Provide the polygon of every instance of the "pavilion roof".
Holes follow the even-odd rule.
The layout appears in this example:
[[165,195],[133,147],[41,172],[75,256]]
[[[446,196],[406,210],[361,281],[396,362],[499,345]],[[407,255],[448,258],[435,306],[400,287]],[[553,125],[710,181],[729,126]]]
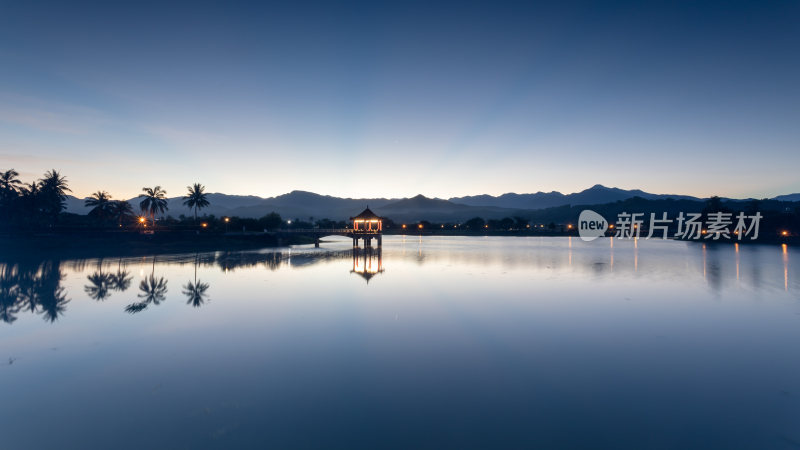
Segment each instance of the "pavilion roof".
[[381,220],[382,218],[378,216],[367,207],[365,210],[356,216],[355,217],[351,217],[350,220]]

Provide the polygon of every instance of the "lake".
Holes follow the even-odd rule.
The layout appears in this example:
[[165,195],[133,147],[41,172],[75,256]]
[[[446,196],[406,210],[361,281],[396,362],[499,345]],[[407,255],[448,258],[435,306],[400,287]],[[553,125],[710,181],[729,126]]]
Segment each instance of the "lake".
[[3,255],[0,271],[0,381],[3,387],[0,409],[1,449],[280,448],[441,448],[800,449],[800,271],[796,248],[777,245],[707,245],[674,241],[601,239],[589,243],[564,237],[485,237],[385,236],[382,251],[353,253],[349,239],[330,238],[317,249],[307,246],[244,252],[159,255],[143,258],[49,261]]

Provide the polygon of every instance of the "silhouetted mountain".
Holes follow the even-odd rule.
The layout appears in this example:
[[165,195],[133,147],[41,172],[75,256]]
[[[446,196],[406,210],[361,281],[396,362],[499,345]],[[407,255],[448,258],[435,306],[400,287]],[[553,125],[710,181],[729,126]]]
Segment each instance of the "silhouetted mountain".
[[[429,198],[422,195],[403,199],[370,198],[366,199],[341,198],[302,191],[296,191],[270,198],[214,193],[208,195],[210,206],[199,211],[199,215],[232,216],[259,218],[273,211],[288,219],[323,219],[344,220],[361,211],[368,206],[378,214],[399,221],[409,222],[420,220],[459,222],[478,216],[486,219],[519,216],[528,217],[535,215],[535,210],[583,205],[601,205],[634,199],[703,202],[703,199],[689,196],[653,194],[638,190],[626,190],[596,185],[583,191],[566,195],[559,192],[524,194],[509,193],[498,196],[481,195],[448,199]],[[193,212],[182,204],[182,197],[168,198],[168,215],[175,217],[182,215],[192,216]],[[87,215],[89,208],[84,207],[84,200],[69,196],[67,200],[67,212]],[[777,197],[773,200],[789,201],[800,200],[800,194],[791,194]],[[137,197],[129,201],[138,213],[141,198]]]
[[658,199],[666,199],[699,200],[695,197],[679,195],[652,194],[637,189],[633,190],[625,190],[617,188],[610,188],[597,184],[583,191],[566,195],[556,191],[547,193],[541,192],[530,194],[523,194],[509,193],[498,196],[482,195],[452,198],[449,201],[474,206],[490,206],[521,209],[540,209],[568,205],[599,204],[614,202],[635,197],[639,197],[651,200]]
[[425,220],[449,222],[460,222],[476,216],[491,218],[500,218],[513,215],[518,215],[521,211],[508,208],[484,207],[477,207],[455,203],[448,200],[433,198],[428,198],[420,194],[414,197],[393,202],[381,207],[372,208],[378,214],[399,221],[411,222],[421,220]]
[[800,193],[793,193],[795,194],[790,194],[777,196],[773,198],[773,200],[782,201],[792,201],[790,202],[800,201]]
[[[311,217],[318,219],[324,218],[339,219],[345,219],[362,210],[367,205],[378,207],[397,200],[380,198],[368,199],[355,199],[326,196],[304,191],[294,191],[275,197],[265,198],[254,196],[230,195],[218,193],[208,194],[209,206],[198,211],[198,215],[232,216],[258,218],[274,211],[286,218],[296,218],[307,219]],[[168,210],[165,215],[176,217],[181,215],[192,216],[194,211],[183,205],[183,197],[170,197],[168,201]],[[67,212],[79,214],[87,214],[90,209],[84,206],[84,200],[68,195],[67,202]],[[128,200],[138,214],[141,197],[137,197]]]

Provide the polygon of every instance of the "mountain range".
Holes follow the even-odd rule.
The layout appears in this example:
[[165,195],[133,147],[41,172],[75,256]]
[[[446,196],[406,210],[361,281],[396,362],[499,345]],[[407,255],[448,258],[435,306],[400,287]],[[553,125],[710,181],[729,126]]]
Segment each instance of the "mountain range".
[[[497,196],[485,195],[458,197],[447,199],[429,198],[422,195],[403,199],[371,198],[356,199],[335,197],[303,191],[295,191],[270,198],[214,193],[208,194],[209,206],[200,211],[199,215],[232,216],[258,218],[275,211],[285,218],[344,220],[360,212],[368,206],[377,214],[399,221],[431,220],[436,221],[464,221],[477,216],[486,219],[529,215],[534,210],[571,205],[593,205],[611,203],[637,197],[649,200],[684,200],[701,202],[705,199],[692,196],[648,193],[637,189],[629,190],[606,187],[598,184],[580,192],[565,194],[556,191],[524,194],[508,193]],[[181,197],[168,198],[168,215],[176,217],[180,215],[192,216],[193,212],[184,205]],[[69,195],[67,202],[67,213],[86,214],[89,210],[84,204],[84,200]],[[799,193],[774,197],[779,201],[799,201]],[[129,200],[138,211],[139,198]]]

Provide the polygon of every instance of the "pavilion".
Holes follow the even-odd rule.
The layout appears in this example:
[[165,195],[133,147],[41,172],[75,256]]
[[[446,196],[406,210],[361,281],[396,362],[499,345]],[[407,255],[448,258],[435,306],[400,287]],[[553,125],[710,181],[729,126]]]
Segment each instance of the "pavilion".
[[365,247],[371,247],[371,241],[372,237],[376,237],[379,248],[382,243],[382,226],[383,218],[378,216],[367,207],[366,209],[356,216],[350,218],[353,224],[353,229],[352,233],[353,239],[353,246],[357,247],[359,238],[363,238]]

